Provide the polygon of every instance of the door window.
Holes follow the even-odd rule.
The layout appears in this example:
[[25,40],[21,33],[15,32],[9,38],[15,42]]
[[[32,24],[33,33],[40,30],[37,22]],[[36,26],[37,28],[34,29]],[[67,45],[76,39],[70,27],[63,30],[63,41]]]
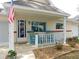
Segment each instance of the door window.
[[26,21],[24,20],[18,20],[18,37],[22,38],[25,37],[26,37]]

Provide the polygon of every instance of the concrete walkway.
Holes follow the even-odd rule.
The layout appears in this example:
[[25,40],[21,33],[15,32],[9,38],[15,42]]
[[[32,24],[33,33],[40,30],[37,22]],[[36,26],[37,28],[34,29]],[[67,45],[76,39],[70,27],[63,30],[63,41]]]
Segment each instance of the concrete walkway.
[[35,59],[35,57],[32,51],[29,51],[28,54],[20,54],[22,53],[18,54],[17,59]]
[[4,47],[0,46],[0,59],[5,59],[6,54],[7,56],[8,47]]
[[[33,51],[34,47],[26,45],[27,44],[21,44],[19,45],[19,44],[15,46],[15,47],[17,54],[17,59],[35,59],[35,57]],[[8,46],[0,46],[0,59],[5,59],[5,57],[7,54],[8,50]]]
[[18,59],[35,59],[34,52],[33,54],[33,49],[35,49],[35,47],[34,46],[30,46],[27,44],[17,44],[16,47],[16,52],[18,53],[17,58]]

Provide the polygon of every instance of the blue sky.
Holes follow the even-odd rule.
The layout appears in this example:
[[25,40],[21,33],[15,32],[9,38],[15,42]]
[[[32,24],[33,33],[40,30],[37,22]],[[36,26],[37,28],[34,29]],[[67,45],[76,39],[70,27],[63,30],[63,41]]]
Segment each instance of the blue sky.
[[[78,10],[77,9],[79,5],[79,0],[50,0],[52,3],[53,4],[57,7],[66,12],[72,15],[70,16],[73,17],[78,14],[79,14]],[[12,1],[10,0],[3,0],[1,1],[0,2],[1,3],[9,1]],[[0,7],[2,8],[3,7],[0,3]]]

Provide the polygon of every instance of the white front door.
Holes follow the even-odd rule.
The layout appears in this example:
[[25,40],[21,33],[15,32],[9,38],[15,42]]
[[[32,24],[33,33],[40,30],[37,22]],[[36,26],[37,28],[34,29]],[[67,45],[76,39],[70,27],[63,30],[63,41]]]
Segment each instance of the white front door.
[[24,20],[18,20],[17,23],[17,43],[23,43],[27,42],[26,35],[26,21]]

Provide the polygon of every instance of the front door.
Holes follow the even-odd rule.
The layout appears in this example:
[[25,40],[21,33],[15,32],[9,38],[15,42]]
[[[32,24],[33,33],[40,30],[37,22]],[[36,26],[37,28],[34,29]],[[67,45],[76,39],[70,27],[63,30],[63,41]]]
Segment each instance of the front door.
[[18,20],[17,23],[17,33],[18,31],[17,36],[17,43],[23,43],[27,42],[26,35],[26,21],[24,20]]

